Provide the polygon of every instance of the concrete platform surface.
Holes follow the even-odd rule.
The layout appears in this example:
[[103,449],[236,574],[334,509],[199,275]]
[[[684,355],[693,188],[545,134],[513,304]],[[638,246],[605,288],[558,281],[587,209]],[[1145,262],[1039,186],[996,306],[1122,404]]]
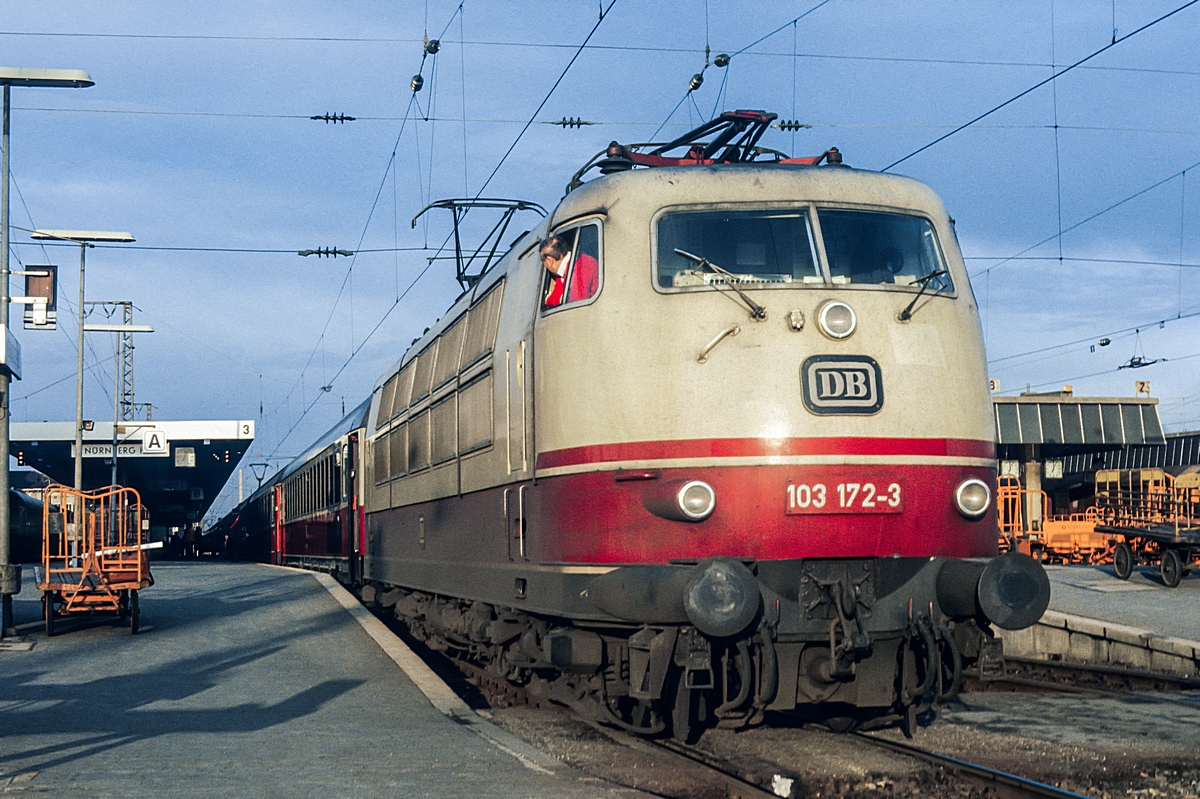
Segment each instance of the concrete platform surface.
[[155,564],[156,585],[141,595],[142,629],[137,636],[107,620],[62,622],[57,637],[46,639],[40,618],[40,602],[28,568],[14,606],[18,632],[35,644],[29,651],[0,651],[0,792],[67,797],[303,798],[310,797],[628,797],[644,795],[598,781],[544,757],[526,755],[440,712],[314,575],[252,564]]
[[1168,588],[1161,582],[1157,567],[1146,566],[1138,567],[1127,581],[1116,579],[1111,565],[1097,566],[1053,566],[1046,566],[1052,585],[1050,609],[1061,612],[1154,631],[1162,635],[1200,641],[1200,569],[1184,577],[1176,588]]

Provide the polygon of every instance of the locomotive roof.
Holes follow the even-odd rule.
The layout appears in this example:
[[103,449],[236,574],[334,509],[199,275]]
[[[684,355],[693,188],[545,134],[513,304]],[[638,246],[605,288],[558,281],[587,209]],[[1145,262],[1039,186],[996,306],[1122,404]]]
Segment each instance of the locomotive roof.
[[564,197],[550,217],[552,226],[593,211],[653,214],[659,208],[675,205],[714,202],[744,203],[789,201],[804,202],[833,202],[883,206],[923,211],[933,214],[944,213],[944,207],[938,195],[924,183],[908,177],[842,166],[813,166],[780,164],[768,162],[750,162],[735,164],[695,165],[632,170],[611,174],[587,182]]

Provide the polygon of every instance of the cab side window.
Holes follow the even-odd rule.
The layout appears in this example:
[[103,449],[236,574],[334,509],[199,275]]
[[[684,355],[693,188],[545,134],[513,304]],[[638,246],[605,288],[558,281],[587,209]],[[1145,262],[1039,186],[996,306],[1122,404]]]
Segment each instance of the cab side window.
[[587,224],[558,232],[542,243],[540,251],[542,263],[546,270],[543,297],[543,309],[550,309],[591,300],[597,293],[601,283],[600,233],[599,224]]

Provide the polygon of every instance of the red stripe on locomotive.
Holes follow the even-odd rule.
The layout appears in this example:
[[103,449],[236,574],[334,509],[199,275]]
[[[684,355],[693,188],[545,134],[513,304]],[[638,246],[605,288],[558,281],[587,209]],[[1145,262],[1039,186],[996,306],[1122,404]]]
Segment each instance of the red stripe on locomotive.
[[[643,493],[659,481],[615,481],[613,472],[594,472],[545,478],[530,496],[539,528],[544,531],[542,555],[549,562],[603,564],[666,563],[672,560],[722,556],[760,559],[926,556],[968,557],[991,556],[998,552],[994,510],[980,520],[969,521],[956,512],[954,488],[967,477],[991,480],[994,471],[986,467],[876,464],[869,465],[729,466],[662,470],[660,480],[685,478],[703,480],[712,485],[718,501],[711,517],[700,523],[672,521],[652,516],[642,505]],[[838,502],[838,484],[874,482],[882,495],[893,481],[902,485],[902,513],[848,512],[795,515],[787,514],[787,483],[824,484],[828,503]]]

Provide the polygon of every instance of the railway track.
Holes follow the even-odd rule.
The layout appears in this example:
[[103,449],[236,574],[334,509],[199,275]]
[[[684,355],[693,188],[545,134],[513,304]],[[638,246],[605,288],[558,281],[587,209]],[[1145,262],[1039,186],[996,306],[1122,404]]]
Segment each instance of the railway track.
[[[741,757],[735,761],[671,739],[646,739],[589,721],[589,725],[613,741],[628,748],[657,754],[661,768],[701,770],[704,774],[703,780],[726,799],[795,799],[825,792],[820,787],[807,785],[803,775],[789,767],[763,759]],[[944,787],[967,788],[998,799],[1092,799],[1084,795],[1026,778],[934,752],[912,744],[894,741],[869,733],[855,733],[849,736],[820,732],[829,738],[831,746],[844,746],[851,740],[909,758],[938,771],[930,777]],[[455,664],[467,680],[477,687],[491,703],[502,707],[524,706],[564,708],[529,695],[524,689],[496,678],[474,664],[455,660]],[[628,786],[666,797],[683,799],[686,793],[658,792],[644,784]]]
[[1008,773],[937,753],[911,744],[891,740],[860,732],[851,734],[858,740],[867,742],[871,745],[892,751],[944,769],[960,780],[982,789],[991,789],[992,795],[1000,799],[1094,799],[1088,796]]
[[982,675],[976,670],[967,670],[964,674],[964,692],[1061,692],[1111,696],[1125,696],[1137,692],[1140,698],[1194,708],[1200,707],[1200,693],[1175,697],[1163,694],[1190,691],[1200,691],[1200,679],[1121,667],[1046,660],[1013,656],[1006,656],[1004,674]]

